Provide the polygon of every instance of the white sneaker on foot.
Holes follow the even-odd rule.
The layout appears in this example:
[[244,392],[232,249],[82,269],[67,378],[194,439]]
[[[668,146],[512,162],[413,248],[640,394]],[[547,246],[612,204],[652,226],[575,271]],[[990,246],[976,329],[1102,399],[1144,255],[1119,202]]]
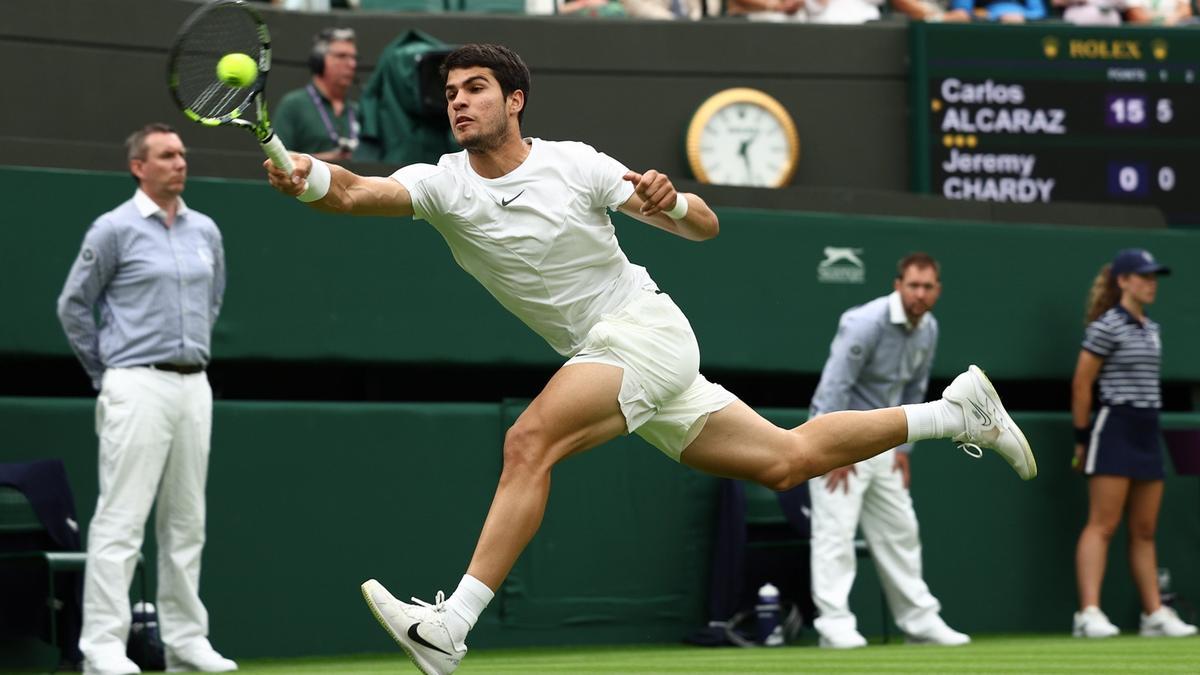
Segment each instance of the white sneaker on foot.
[[819,647],[831,649],[852,649],[866,647],[867,643],[866,639],[854,629],[835,633],[821,634],[819,640]]
[[376,619],[403,649],[418,668],[427,675],[448,675],[456,670],[467,651],[466,644],[456,646],[445,624],[444,594],[438,591],[434,605],[412,598],[416,605],[401,602],[394,597],[378,582],[372,578],[361,585],[363,596]]
[[1172,608],[1164,605],[1150,615],[1142,614],[1140,622],[1140,635],[1144,637],[1183,637],[1196,635],[1198,631],[1197,626],[1185,623]]
[[[972,364],[966,372],[959,375],[943,392],[943,399],[959,406],[963,411],[966,430],[952,438],[965,451],[975,457],[981,456],[981,447],[993,449],[1007,461],[1024,481],[1037,476],[1037,466],[1030,446],[1024,435],[1005,410],[995,389],[982,370]],[[971,453],[967,448],[974,448],[979,454]]]
[[931,629],[919,634],[911,634],[907,636],[906,643],[911,644],[953,646],[959,646],[968,644],[972,641],[967,634],[954,630],[943,622],[939,622],[939,624]]
[[165,663],[167,672],[232,672],[238,669],[236,662],[224,657],[211,646],[205,638],[190,644],[186,647],[174,649],[169,647],[165,649]]
[[1073,629],[1073,636],[1081,638],[1106,638],[1118,635],[1120,631],[1116,626],[1112,624],[1104,613],[1098,607],[1090,606],[1074,614]]
[[109,654],[85,656],[82,672],[86,675],[136,675],[142,672],[138,665],[123,654]]

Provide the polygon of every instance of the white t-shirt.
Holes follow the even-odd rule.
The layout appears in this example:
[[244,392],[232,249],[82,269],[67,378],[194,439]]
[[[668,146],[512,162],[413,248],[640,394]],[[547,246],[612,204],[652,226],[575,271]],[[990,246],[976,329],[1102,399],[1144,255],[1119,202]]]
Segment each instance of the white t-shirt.
[[399,169],[391,176],[411,193],[415,217],[429,222],[444,236],[456,262],[479,282],[505,307],[546,340],[559,353],[569,357],[578,351],[585,336],[602,315],[622,308],[639,289],[658,289],[644,268],[631,264],[620,247],[607,211],[621,206],[633,194],[633,184],[622,179],[627,167],[583,143],[530,140],[532,150],[522,164],[502,178],[482,178],[471,169],[466,151],[442,156],[437,166],[418,164]]

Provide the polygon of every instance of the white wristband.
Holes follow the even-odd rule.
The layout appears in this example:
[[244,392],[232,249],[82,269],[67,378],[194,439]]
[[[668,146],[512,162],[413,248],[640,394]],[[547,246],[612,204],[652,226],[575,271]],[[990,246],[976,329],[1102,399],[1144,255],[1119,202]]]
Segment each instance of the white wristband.
[[312,164],[307,180],[307,185],[305,191],[296,197],[303,202],[310,202],[322,199],[328,192],[331,182],[331,171],[326,163],[309,155],[303,155],[309,158]]
[[668,216],[674,220],[679,220],[684,218],[688,211],[689,204],[687,199],[683,193],[677,193],[677,197],[676,202],[673,208],[663,212]]

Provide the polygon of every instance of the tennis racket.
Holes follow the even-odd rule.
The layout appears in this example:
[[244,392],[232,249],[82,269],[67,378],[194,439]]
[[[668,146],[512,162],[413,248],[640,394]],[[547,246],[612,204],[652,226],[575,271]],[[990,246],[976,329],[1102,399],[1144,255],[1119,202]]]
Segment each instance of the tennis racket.
[[[246,129],[254,134],[265,153],[275,165],[290,174],[294,167],[287,150],[271,127],[263,94],[271,63],[271,46],[268,28],[261,15],[242,0],[216,0],[200,7],[189,16],[180,29],[170,49],[168,61],[168,85],[173,98],[186,117],[205,126],[230,125]],[[227,54],[244,54],[257,64],[257,76],[253,83],[243,87],[228,84],[217,75],[217,63]],[[253,105],[256,120],[247,119],[247,114]]]

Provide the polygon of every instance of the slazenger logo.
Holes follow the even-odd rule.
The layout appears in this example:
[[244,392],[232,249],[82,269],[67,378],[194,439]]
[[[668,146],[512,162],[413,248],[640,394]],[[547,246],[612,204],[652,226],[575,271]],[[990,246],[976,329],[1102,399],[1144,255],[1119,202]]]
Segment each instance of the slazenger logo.
[[817,278],[820,283],[842,283],[861,284],[865,282],[865,264],[859,256],[864,249],[845,247],[834,247],[830,246],[823,249],[825,259],[818,264],[817,271]]

